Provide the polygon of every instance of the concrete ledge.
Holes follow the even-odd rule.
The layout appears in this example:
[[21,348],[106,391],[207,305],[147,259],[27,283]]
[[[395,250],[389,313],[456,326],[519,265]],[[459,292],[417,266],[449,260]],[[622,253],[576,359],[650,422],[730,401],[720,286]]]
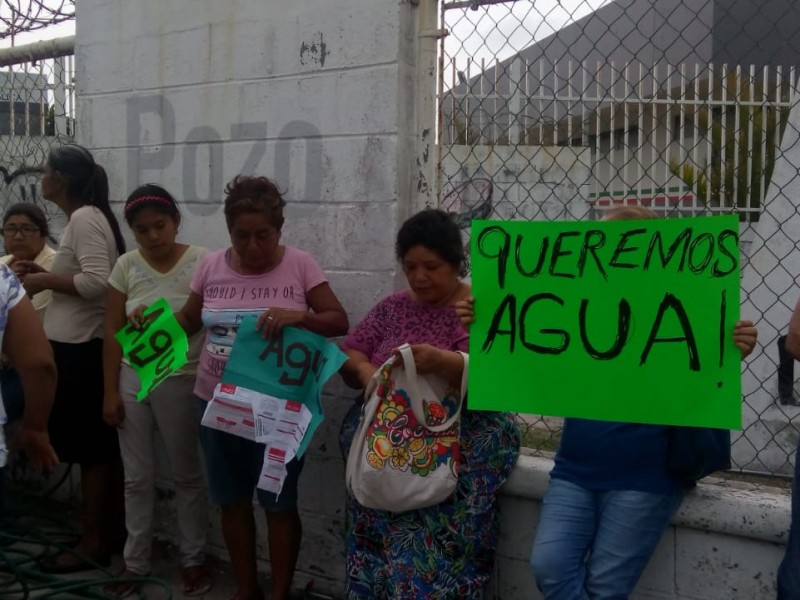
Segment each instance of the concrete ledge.
[[[759,600],[775,597],[775,573],[782,557],[790,519],[790,494],[787,490],[735,481],[710,478],[687,495],[682,507],[665,533],[631,600]],[[302,588],[313,579],[316,589],[340,598],[344,587],[344,467],[334,438],[348,403],[329,399],[325,401],[329,418],[310,452],[301,482],[301,511],[304,523],[304,538],[295,584]],[[485,598],[493,600],[536,600],[541,598],[527,564],[540,513],[541,500],[547,488],[553,460],[523,454],[500,494],[500,542],[498,547],[495,576]],[[159,537],[172,541],[177,539],[174,498],[163,449],[158,456],[159,473],[156,523]],[[210,523],[209,551],[223,559],[228,557],[221,537],[218,512],[213,508]],[[75,500],[79,492],[78,472],[74,471],[56,496],[63,500]],[[263,518],[257,518],[260,565],[265,571],[269,569]],[[35,477],[31,483],[47,490],[49,482]],[[51,475],[50,482],[55,481],[63,470]]]
[[[785,543],[790,523],[791,495],[788,490],[715,478],[707,478],[698,484],[696,488],[687,494],[681,507],[671,523],[676,526],[705,530],[770,542]],[[552,459],[522,454],[512,474],[502,489],[502,495],[541,501],[549,483],[549,473],[553,466]]]
[[[731,600],[739,598],[769,598],[775,595],[775,573],[782,557],[789,526],[791,497],[788,490],[712,478],[708,478],[689,493],[661,541],[632,598],[636,600],[653,599]],[[501,540],[498,550],[496,576],[488,597],[505,600],[540,598],[528,566],[529,555],[540,512],[541,500],[546,490],[553,463],[551,459],[522,455],[511,476],[501,491]]]

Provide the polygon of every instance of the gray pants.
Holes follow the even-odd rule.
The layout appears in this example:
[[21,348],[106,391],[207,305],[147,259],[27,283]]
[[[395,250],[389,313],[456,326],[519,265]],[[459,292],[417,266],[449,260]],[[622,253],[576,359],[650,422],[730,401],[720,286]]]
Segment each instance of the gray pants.
[[135,399],[140,386],[138,378],[131,368],[123,364],[120,373],[120,392],[124,404],[125,418],[118,431],[125,476],[125,496],[126,524],[128,535],[124,550],[125,567],[140,575],[150,574],[151,552],[155,496],[155,438],[157,429],[164,443],[175,486],[176,514],[180,537],[179,549],[181,566],[186,567],[203,564],[208,522],[208,505],[205,482],[199,454],[198,429],[193,391],[194,376],[172,376],[139,403]]

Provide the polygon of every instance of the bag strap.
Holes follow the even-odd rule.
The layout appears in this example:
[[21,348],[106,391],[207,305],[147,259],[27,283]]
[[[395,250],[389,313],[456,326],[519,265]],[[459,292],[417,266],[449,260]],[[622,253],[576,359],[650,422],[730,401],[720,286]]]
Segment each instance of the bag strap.
[[460,418],[463,405],[463,399],[466,393],[468,377],[469,357],[467,353],[460,352],[464,363],[463,365],[458,407],[446,421],[438,425],[429,425],[424,415],[423,401],[418,384],[418,377],[412,351],[409,344],[403,344],[397,348],[402,358],[404,369],[407,375],[406,389],[409,395],[412,410],[419,424],[432,432],[437,433],[450,429]]

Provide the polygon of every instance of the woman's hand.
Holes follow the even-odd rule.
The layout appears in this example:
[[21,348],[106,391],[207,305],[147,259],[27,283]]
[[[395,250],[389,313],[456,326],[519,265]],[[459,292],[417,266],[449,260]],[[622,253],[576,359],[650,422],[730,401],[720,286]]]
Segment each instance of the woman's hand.
[[304,323],[305,317],[308,313],[304,311],[276,308],[271,308],[264,311],[260,316],[256,325],[257,330],[261,331],[263,338],[270,338],[278,335],[285,326],[300,326]]
[[733,336],[734,342],[741,352],[742,360],[751,354],[755,347],[757,339],[757,330],[752,321],[746,320],[740,320],[735,324]]
[[129,324],[135,329],[140,329],[145,323],[147,319],[144,317],[144,313],[148,307],[144,304],[140,304],[129,314],[127,319]]
[[106,393],[104,397],[103,406],[103,420],[107,425],[118,428],[121,427],[125,417],[125,412],[123,402],[119,393]]
[[21,277],[22,284],[26,292],[29,296],[33,296],[38,293],[47,289],[50,289],[47,283],[49,275],[46,271],[41,271],[34,273],[29,273]]
[[474,321],[474,297],[470,296],[469,297],[456,303],[455,307],[457,316],[465,330],[469,331],[470,326]]
[[[417,373],[422,374],[430,374],[428,373],[440,374],[444,361],[444,355],[445,351],[428,344],[410,345]],[[402,358],[399,351],[395,350],[394,355],[397,363],[402,363]]]
[[29,428],[23,424],[14,435],[11,446],[13,452],[24,452],[34,467],[35,468],[44,471],[49,471],[56,467],[60,461],[50,442],[48,431],[40,431]]
[[13,266],[14,273],[25,275],[41,273],[47,273],[47,270],[36,262],[27,260],[22,260],[18,261],[14,261]]
[[[434,374],[445,379],[452,385],[457,386],[461,385],[464,363],[462,355],[458,352],[440,349],[428,344],[410,345],[417,373],[421,375]],[[396,361],[401,361],[399,350],[395,352]]]

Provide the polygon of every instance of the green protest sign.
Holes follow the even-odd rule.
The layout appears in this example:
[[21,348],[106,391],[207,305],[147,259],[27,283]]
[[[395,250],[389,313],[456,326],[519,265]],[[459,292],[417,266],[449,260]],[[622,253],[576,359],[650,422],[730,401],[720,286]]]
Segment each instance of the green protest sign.
[[346,359],[346,355],[334,344],[322,336],[294,327],[284,327],[280,335],[265,340],[256,328],[257,316],[248,316],[240,323],[232,351],[220,382],[232,384],[281,399],[304,403],[312,414],[312,419],[298,450],[297,456],[302,456],[309,444],[314,432],[324,417],[321,401],[322,385],[337,372]]
[[168,377],[187,362],[187,354],[189,346],[187,336],[175,317],[167,301],[161,298],[150,306],[143,314],[143,324],[138,330],[129,324],[114,335],[121,346],[124,357],[137,374],[141,383],[137,398],[139,402]]
[[469,408],[642,423],[729,428],[741,428],[740,352],[732,341],[732,332],[739,315],[739,272],[738,221],[736,216],[631,221],[571,222],[473,221],[471,260],[476,319],[470,333]]

